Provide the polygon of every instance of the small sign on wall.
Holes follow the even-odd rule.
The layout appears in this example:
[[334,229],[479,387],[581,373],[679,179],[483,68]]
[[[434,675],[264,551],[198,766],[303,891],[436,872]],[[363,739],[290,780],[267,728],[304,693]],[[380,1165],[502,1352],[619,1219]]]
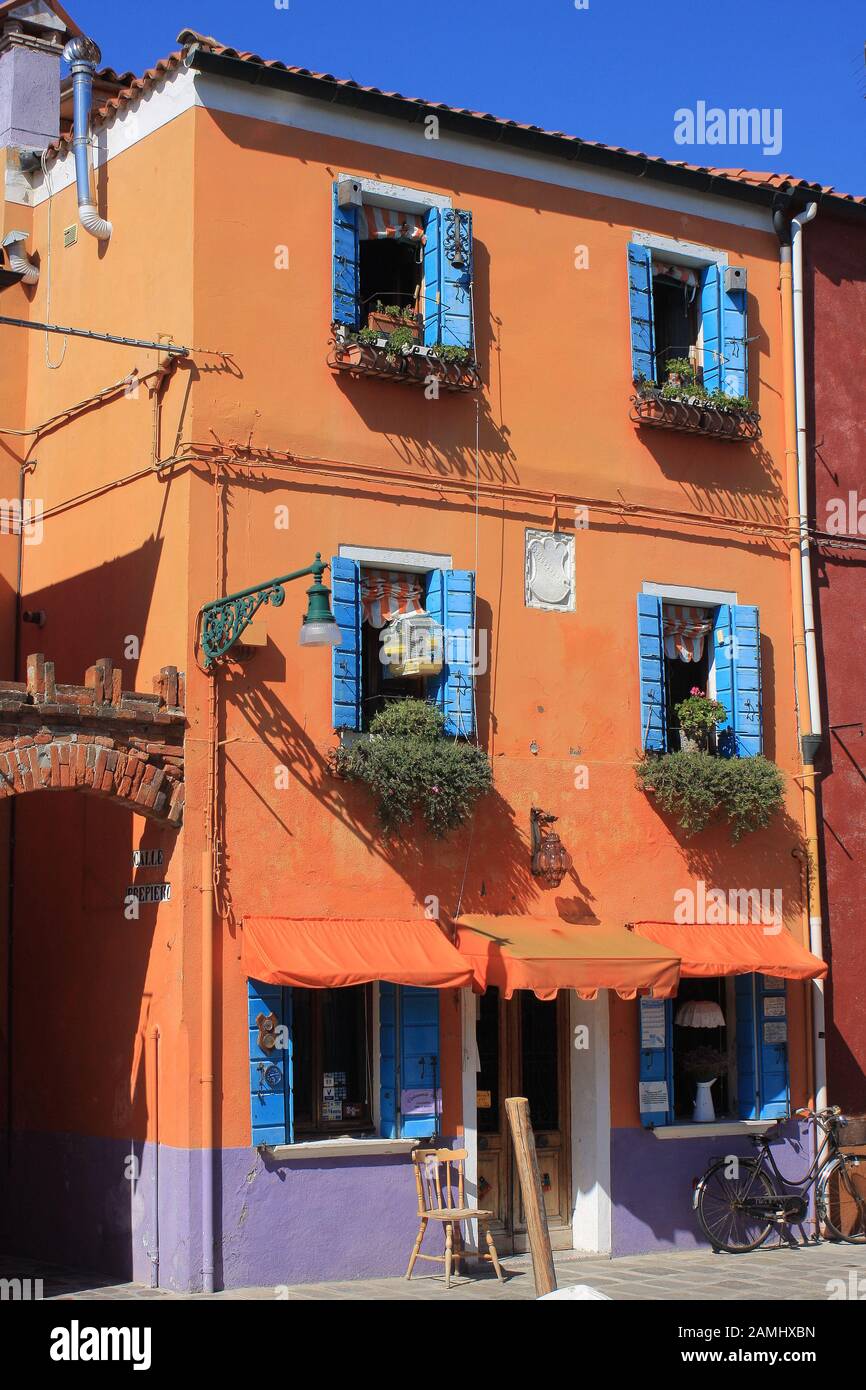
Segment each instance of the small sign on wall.
[[130,885],[126,891],[126,900],[132,897],[137,899],[139,903],[156,903],[168,901],[171,896],[171,886],[169,882],[163,883]]
[[137,849],[132,852],[132,868],[161,867],[164,863],[164,852],[162,848],[150,848],[148,849]]
[[639,1082],[639,1104],[641,1113],[667,1112],[669,1106],[667,1081],[662,1081]]

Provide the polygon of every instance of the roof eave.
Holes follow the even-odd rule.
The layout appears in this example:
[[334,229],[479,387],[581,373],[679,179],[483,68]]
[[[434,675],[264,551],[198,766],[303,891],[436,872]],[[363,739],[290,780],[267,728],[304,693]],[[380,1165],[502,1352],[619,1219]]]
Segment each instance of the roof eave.
[[362,110],[412,124],[422,123],[428,114],[436,114],[440,127],[453,133],[593,167],[605,169],[685,189],[771,209],[782,198],[789,202],[791,213],[801,209],[810,201],[832,206],[833,213],[858,218],[866,217],[866,207],[833,197],[817,187],[813,191],[799,187],[787,190],[772,186],[749,185],[707,170],[695,170],[556,134],[510,125],[482,116],[455,111],[433,102],[429,105],[332,81],[325,77],[298,73],[219,53],[193,44],[186,50],[185,63],[203,73],[290,92],[329,104]]

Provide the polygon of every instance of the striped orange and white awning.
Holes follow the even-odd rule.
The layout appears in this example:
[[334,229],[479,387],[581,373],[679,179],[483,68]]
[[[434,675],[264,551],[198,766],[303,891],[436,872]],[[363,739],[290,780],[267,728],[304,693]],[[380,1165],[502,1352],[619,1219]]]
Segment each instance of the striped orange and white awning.
[[364,568],[361,574],[361,596],[363,619],[376,629],[380,629],[399,615],[412,612],[425,613],[421,576],[407,573]]
[[360,209],[359,228],[361,240],[385,239],[386,238],[407,241],[425,241],[423,215],[397,210],[389,209],[365,203]]
[[707,610],[698,607],[664,604],[663,609],[663,624],[665,653],[669,660],[678,659],[686,663],[700,662],[703,655],[706,635],[712,628],[712,620]]

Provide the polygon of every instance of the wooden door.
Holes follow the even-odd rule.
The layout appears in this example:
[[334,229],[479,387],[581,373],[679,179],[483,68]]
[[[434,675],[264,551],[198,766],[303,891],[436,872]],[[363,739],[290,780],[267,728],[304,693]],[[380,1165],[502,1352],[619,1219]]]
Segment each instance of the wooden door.
[[568,996],[561,992],[556,1001],[540,1001],[530,991],[520,991],[506,1003],[493,988],[480,997],[476,1032],[480,1065],[477,1086],[478,1173],[478,1205],[494,1211],[494,1231],[506,1249],[521,1250],[527,1248],[526,1228],[504,1106],[505,1096],[522,1095],[529,1099],[552,1243],[557,1248],[571,1248],[571,1158],[568,1086]]

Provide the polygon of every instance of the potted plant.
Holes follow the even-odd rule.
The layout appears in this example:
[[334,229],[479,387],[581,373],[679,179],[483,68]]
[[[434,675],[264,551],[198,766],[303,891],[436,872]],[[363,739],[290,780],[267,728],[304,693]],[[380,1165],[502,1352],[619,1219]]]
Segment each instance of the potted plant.
[[420,320],[413,306],[384,305],[380,299],[368,314],[367,327],[375,331],[377,337],[389,337],[397,330],[409,330],[409,341],[416,342],[420,339]]
[[691,688],[689,696],[673,707],[679,724],[681,750],[686,752],[709,751],[713,745],[717,726],[727,719],[727,710],[721,703],[710,698],[698,686]]
[[686,357],[671,358],[666,365],[667,379],[669,383],[681,386],[695,383],[695,371],[690,360]]
[[439,839],[461,826],[470,816],[478,799],[493,789],[492,767],[485,751],[474,744],[445,736],[445,717],[436,707],[418,698],[394,701],[372,719],[369,738],[337,747],[332,754],[333,771],[339,778],[364,783],[375,798],[378,817],[384,836],[390,840],[411,824],[419,812],[427,829]]
[[686,1054],[683,1059],[683,1070],[695,1080],[696,1092],[693,1119],[697,1122],[710,1122],[716,1119],[712,1091],[712,1086],[718,1078],[726,1073],[728,1065],[726,1056],[713,1047],[701,1046]]

